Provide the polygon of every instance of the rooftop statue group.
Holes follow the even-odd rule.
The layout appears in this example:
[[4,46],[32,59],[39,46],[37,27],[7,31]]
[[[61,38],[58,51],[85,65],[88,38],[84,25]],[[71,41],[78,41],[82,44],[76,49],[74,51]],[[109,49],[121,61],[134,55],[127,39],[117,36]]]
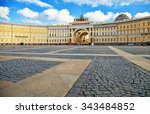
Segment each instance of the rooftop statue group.
[[84,18],[83,14],[79,17],[81,18],[77,18],[73,20],[75,21],[88,21],[88,18]]

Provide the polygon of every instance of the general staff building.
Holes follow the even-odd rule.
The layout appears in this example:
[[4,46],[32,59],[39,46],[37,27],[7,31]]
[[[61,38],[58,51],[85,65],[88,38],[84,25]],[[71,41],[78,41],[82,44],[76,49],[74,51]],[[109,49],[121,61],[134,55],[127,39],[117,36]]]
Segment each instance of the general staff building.
[[114,44],[123,45],[129,44],[140,45],[144,43],[150,43],[150,17],[146,17],[135,19],[130,19],[127,15],[123,14],[119,14],[113,22],[101,23],[94,23],[90,22],[86,17],[85,19],[82,15],[79,19],[74,19],[74,22],[70,23],[67,25],[49,25],[45,26],[31,25],[16,24],[4,23],[0,23],[0,45],[77,45],[75,44],[83,45],[87,45],[95,44],[93,45]]

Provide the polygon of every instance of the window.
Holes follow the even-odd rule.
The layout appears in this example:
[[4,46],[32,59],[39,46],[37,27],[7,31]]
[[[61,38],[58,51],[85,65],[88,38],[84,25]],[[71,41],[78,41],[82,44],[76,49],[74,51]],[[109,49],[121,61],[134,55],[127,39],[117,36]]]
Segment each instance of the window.
[[117,40],[118,42],[118,37]]
[[120,35],[122,35],[122,31],[120,31]]
[[140,28],[140,23],[139,26]]
[[138,29],[138,34],[140,34],[140,29]]
[[120,38],[120,41],[122,41],[122,38]]
[[134,27],[136,27],[136,24],[134,24]]
[[145,29],[143,27],[143,33],[145,33]]
[[134,31],[134,36],[136,33],[136,28]]
[[136,41],[136,37],[135,36],[134,41]]
[[130,34],[132,34],[132,30],[130,30]]
[[145,26],[145,23],[143,23],[143,26]]
[[127,34],[127,29],[125,32],[126,36]]

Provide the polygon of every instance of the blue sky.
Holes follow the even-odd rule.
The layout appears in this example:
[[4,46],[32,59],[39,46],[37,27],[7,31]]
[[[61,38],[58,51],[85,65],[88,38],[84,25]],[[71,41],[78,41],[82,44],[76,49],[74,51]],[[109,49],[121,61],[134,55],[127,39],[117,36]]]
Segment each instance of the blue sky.
[[18,23],[37,24],[68,24],[68,23],[73,21],[74,19],[75,18],[80,17],[81,13],[85,15],[83,16],[89,18],[90,21],[97,22],[110,22],[114,20],[120,13],[124,13],[130,17],[137,18],[148,16],[150,15],[150,0],[0,0],[0,22]]

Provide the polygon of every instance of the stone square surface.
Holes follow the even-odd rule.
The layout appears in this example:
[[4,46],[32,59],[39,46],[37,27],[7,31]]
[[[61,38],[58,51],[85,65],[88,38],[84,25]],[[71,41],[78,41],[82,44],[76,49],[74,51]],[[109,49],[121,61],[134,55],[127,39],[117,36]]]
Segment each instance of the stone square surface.
[[[17,82],[38,73],[41,73],[46,70],[56,66],[62,63],[58,59],[70,60],[91,60],[91,63],[85,68],[80,77],[72,86],[72,87],[65,96],[68,97],[108,97],[150,97],[150,72],[137,65],[129,60],[125,59],[124,56],[118,54],[111,49],[107,46],[12,46],[14,47],[8,46],[0,46],[0,81],[8,81],[16,83]],[[125,52],[138,56],[147,60],[150,60],[150,46],[113,46],[116,48]],[[47,61],[43,59],[50,59],[48,58],[55,59],[59,61]],[[24,59],[21,57],[26,57],[31,59]],[[34,60],[38,58],[42,60]],[[16,59],[11,57],[18,57]]]

